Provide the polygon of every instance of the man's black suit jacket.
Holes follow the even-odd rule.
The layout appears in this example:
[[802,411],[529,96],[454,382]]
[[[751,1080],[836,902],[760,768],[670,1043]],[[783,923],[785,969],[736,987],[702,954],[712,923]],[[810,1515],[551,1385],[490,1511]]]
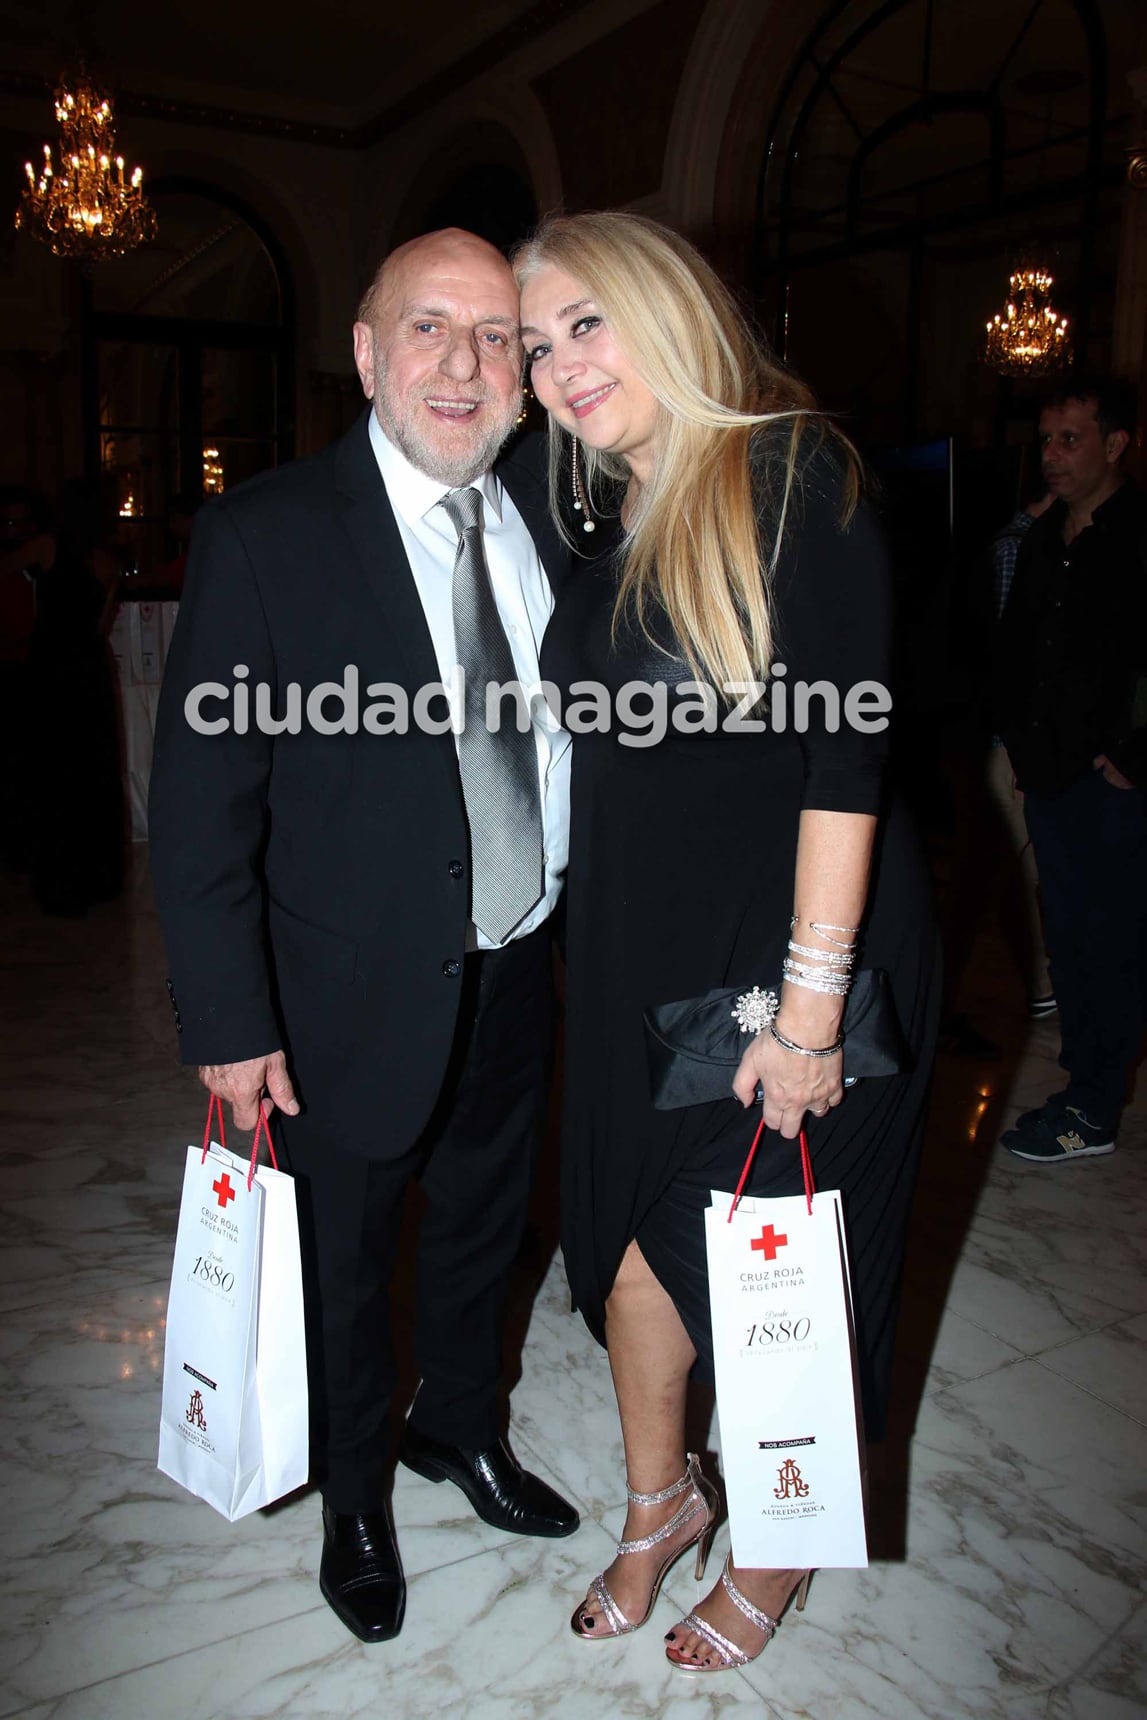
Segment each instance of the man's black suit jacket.
[[[239,1061],[283,1048],[309,1119],[349,1150],[383,1160],[408,1150],[424,1127],[440,1091],[455,1029],[468,918],[468,837],[454,739],[410,727],[406,734],[316,734],[304,719],[300,734],[264,735],[254,723],[255,684],[270,685],[272,715],[282,718],[289,684],[342,683],[347,665],[358,666],[362,708],[371,682],[397,683],[410,694],[440,678],[429,630],[370,442],[367,415],[332,449],[259,477],[205,507],[198,521],[159,708],[150,797],[152,867],[183,1061],[193,1065]],[[529,526],[551,584],[560,581],[568,556],[548,514],[542,438],[530,436],[498,464],[498,475]],[[200,735],[185,720],[185,696],[201,682],[234,688],[236,665],[245,665],[251,711],[247,734]],[[206,700],[203,716],[234,715],[234,703]]]

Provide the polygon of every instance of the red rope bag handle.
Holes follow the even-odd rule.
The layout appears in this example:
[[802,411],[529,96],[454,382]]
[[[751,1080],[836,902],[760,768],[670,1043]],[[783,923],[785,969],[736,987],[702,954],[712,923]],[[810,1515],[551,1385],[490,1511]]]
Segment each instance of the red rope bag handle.
[[[740,1176],[726,1221],[730,1222],[739,1203],[752,1166],[760,1139],[765,1127],[763,1114]],[[808,1213],[812,1213],[812,1204],[815,1188],[806,1131],[802,1128],[799,1136],[804,1184]]]
[[[266,1114],[260,1103],[247,1179],[248,1192],[252,1188],[257,1165],[260,1131],[265,1136],[272,1166],[277,1172],[279,1168]],[[217,1115],[221,1146],[226,1150],[223,1105],[218,1095],[210,1093],[205,1127],[201,1163],[205,1162],[209,1150],[213,1115]]]

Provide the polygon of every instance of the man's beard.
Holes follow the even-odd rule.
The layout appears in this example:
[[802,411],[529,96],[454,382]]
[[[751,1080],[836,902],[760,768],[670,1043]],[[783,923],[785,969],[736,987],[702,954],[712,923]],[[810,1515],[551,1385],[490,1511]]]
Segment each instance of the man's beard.
[[[499,413],[497,397],[482,385],[477,397],[445,381],[437,386],[426,382],[423,394],[392,397],[387,388],[387,366],[376,342],[374,356],[374,410],[384,433],[416,468],[433,479],[455,488],[465,486],[489,469],[517,423],[518,400],[512,396]],[[434,439],[435,424],[422,414],[422,403],[427,398],[479,399],[486,429],[479,442],[472,439],[452,450]],[[444,436],[449,434],[448,427],[442,426]]]

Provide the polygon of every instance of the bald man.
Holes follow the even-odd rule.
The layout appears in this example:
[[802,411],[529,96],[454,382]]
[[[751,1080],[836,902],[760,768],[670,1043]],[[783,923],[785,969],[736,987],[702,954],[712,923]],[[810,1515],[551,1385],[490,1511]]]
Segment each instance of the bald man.
[[323,1494],[322,1594],[362,1641],[383,1641],[400,1631],[406,1593],[389,1511],[389,1420],[395,1377],[388,1292],[410,1179],[423,1189],[413,1346],[421,1381],[399,1445],[399,1459],[428,1479],[454,1481],[483,1520],[514,1534],[565,1536],[578,1526],[575,1510],[515,1460],[502,1437],[500,1315],[525,1213],[546,1098],[552,1019],[549,920],[560,890],[567,848],[568,742],[537,702],[477,743],[456,679],[538,682],[538,649],[567,556],[550,523],[542,462],[530,438],[499,460],[520,411],[522,362],[515,285],[503,256],[475,235],[448,229],[392,252],[371,284],[354,327],[354,358],[371,409],[332,450],[263,475],[205,507],[198,521],[160,708],[151,795],[152,862],[182,1056],[246,1129],[268,1108],[298,1186],[307,1290],[314,1466]]

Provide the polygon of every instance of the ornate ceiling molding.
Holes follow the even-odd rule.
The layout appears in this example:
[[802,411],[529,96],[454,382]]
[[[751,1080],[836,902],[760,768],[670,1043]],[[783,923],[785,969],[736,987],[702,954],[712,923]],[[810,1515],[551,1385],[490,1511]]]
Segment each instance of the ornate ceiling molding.
[[[534,4],[507,25],[418,84],[364,123],[346,127],[179,98],[168,98],[122,87],[116,79],[116,105],[119,115],[270,137],[290,142],[357,151],[371,147],[438,104],[449,90],[456,90],[489,72],[502,69],[509,58],[595,5],[598,0],[536,0]],[[57,80],[55,67],[49,78],[18,72],[0,74],[0,93],[12,97],[50,97]]]
[[[353,129],[302,121],[207,103],[158,96],[122,88],[116,83],[116,111],[123,116],[157,119],[174,123],[263,135],[300,143],[316,144],[337,148],[357,148],[362,146]],[[56,79],[20,73],[5,73],[0,78],[0,93],[12,97],[45,97],[50,100]]]

